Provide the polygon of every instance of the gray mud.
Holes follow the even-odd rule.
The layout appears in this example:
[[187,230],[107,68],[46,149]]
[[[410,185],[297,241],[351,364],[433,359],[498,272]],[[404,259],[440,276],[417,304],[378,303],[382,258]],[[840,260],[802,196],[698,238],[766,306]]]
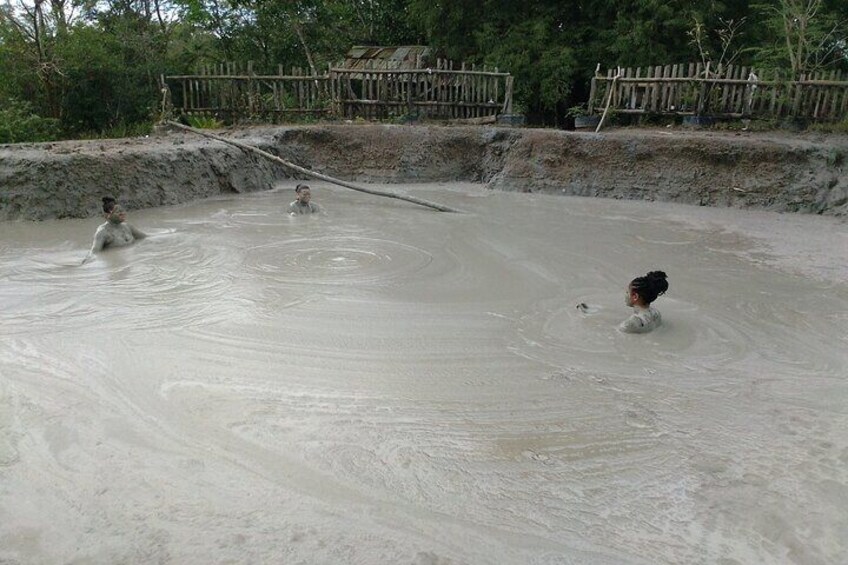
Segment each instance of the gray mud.
[[[226,196],[132,213],[129,220],[152,237],[78,267],[99,219],[0,222],[0,563],[304,563],[521,564],[840,563],[848,552],[848,284],[848,238],[844,222],[835,218],[489,191],[479,184],[408,185],[388,187],[464,210],[466,214],[446,214],[321,184],[314,185],[314,198],[330,212],[322,217],[286,217],[293,182],[278,191]],[[626,281],[656,267],[668,272],[672,289],[656,303],[666,324],[647,336],[620,334]]]

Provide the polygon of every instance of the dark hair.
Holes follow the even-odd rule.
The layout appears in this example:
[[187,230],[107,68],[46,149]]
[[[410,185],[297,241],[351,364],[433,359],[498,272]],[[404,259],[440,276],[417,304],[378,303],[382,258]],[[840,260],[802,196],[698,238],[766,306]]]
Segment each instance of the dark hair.
[[302,189],[310,189],[310,187],[308,185],[304,184],[299,184],[295,187],[295,191],[298,193],[300,193]]
[[635,278],[630,284],[630,288],[639,295],[639,296],[646,304],[650,304],[660,295],[664,294],[668,289],[667,275],[661,271],[653,271],[648,273],[644,276]]
[[103,212],[108,214],[111,213],[117,203],[116,199],[107,196],[102,198],[102,206]]

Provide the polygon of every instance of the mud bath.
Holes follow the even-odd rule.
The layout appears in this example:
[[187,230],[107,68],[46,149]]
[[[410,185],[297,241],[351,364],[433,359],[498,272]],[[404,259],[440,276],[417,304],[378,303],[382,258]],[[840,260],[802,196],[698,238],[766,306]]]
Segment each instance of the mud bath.
[[[468,564],[838,563],[848,554],[848,284],[848,233],[839,219],[489,191],[479,185],[426,185],[389,187],[465,210],[467,214],[445,214],[314,183],[315,200],[330,211],[326,216],[291,218],[282,213],[292,196],[290,188],[130,213],[130,221],[154,237],[79,267],[98,219],[0,223],[0,559],[5,563],[251,562]],[[668,272],[672,289],[656,303],[666,324],[652,335],[620,335],[625,282],[655,267]]]

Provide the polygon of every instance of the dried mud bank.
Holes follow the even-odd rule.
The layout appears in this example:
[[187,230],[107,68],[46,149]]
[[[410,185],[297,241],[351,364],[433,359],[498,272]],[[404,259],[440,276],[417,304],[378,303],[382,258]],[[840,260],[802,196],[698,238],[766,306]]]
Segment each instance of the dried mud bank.
[[[621,130],[597,135],[550,130],[367,125],[333,125],[296,127],[264,127],[227,131],[222,134],[252,144],[306,167],[331,175],[364,182],[415,182],[470,181],[486,183],[490,188],[610,198],[669,201],[689,204],[848,215],[848,136],[800,137],[667,131]],[[101,194],[115,194],[133,208],[175,204],[222,193],[266,190],[291,175],[283,167],[230,146],[191,134],[174,132],[143,139],[0,146],[0,219],[37,219],[93,216]]]

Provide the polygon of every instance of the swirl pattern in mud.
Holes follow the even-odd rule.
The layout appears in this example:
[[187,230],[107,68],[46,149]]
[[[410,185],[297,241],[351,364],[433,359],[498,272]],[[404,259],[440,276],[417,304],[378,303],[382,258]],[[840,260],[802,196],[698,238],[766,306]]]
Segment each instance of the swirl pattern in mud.
[[243,264],[247,270],[259,276],[284,282],[324,285],[391,284],[399,278],[407,277],[425,268],[433,259],[429,253],[413,246],[391,241],[362,237],[318,237],[310,239],[296,239],[262,245],[248,250]]
[[[97,221],[0,224],[0,562],[216,562],[589,564],[782,563],[836,563],[845,552],[848,440],[848,349],[846,273],[833,266],[848,264],[848,249],[817,250],[812,263],[802,243],[813,232],[840,242],[845,226],[817,216],[789,225],[758,216],[759,236],[747,236],[748,215],[741,212],[491,192],[476,186],[406,187],[469,213],[439,214],[314,184],[315,197],[329,212],[324,216],[291,218],[284,213],[291,191],[221,198],[132,214],[131,221],[154,236],[79,267]],[[669,272],[671,289],[656,302],[665,324],[649,335],[621,334],[615,327],[630,313],[622,302],[627,281],[657,267]]]

